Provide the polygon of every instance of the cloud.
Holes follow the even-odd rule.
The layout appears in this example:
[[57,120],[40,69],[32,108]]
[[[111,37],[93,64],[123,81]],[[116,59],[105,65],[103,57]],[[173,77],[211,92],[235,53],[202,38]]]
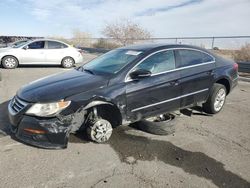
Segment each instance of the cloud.
[[49,10],[37,8],[35,8],[31,11],[31,15],[32,14],[39,20],[46,20],[50,17],[51,13]]
[[[248,19],[250,16],[249,8],[250,4],[249,0],[197,0],[156,0],[152,1],[146,0],[93,0],[89,1],[79,0],[27,0],[6,0],[5,3],[0,2],[0,7],[13,7],[14,5],[23,10],[25,14],[30,15],[29,19],[34,22],[43,26],[43,30],[38,35],[63,35],[69,38],[73,29],[79,29],[83,31],[90,32],[95,37],[100,37],[102,29],[106,24],[123,18],[127,18],[140,24],[147,29],[152,32],[155,37],[198,36],[229,35],[248,35],[250,32],[250,27]],[[25,29],[32,31],[32,26]],[[20,22],[21,20],[15,20]],[[46,25],[49,27],[44,27]]]
[[151,8],[143,11],[136,14],[136,16],[152,16],[156,14],[157,13],[161,12],[165,12],[173,10],[179,8],[192,5],[198,3],[202,2],[204,0],[189,0],[187,1],[181,2],[174,5],[162,5],[164,6],[160,5],[159,7],[155,8]]

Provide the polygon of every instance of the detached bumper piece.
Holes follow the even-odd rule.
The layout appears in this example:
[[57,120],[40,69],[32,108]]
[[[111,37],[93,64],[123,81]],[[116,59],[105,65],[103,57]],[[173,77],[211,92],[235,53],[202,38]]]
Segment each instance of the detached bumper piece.
[[56,118],[52,118],[44,120],[45,119],[39,119],[35,117],[27,116],[24,115],[20,122],[19,122],[17,126],[14,125],[10,116],[10,119],[12,124],[11,129],[17,139],[24,142],[25,143],[42,148],[51,149],[58,149],[67,148],[69,132],[69,125],[62,122]]

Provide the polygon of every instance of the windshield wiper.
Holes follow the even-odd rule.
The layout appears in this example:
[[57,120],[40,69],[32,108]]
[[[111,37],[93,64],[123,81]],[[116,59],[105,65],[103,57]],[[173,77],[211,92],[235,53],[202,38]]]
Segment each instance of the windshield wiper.
[[84,68],[85,67],[79,66],[81,67],[77,67],[76,70],[81,71],[85,71],[91,74],[95,75],[95,74],[92,70]]
[[87,72],[89,72],[89,73],[94,75],[94,72],[92,70],[81,67],[83,68],[81,69]]

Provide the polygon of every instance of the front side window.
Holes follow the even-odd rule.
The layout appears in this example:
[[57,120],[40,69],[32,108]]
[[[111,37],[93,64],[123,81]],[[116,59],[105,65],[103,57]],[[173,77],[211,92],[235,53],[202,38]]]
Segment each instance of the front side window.
[[44,49],[44,46],[45,42],[43,41],[37,41],[35,42],[34,42],[28,45],[28,48],[31,49]]
[[93,71],[91,72],[98,73],[115,74],[121,70],[124,67],[143,54],[143,52],[142,51],[138,51],[125,49],[116,49],[118,50],[113,50],[91,61],[83,66],[83,69]]
[[53,41],[48,41],[48,49],[58,49],[65,48],[68,47],[64,44],[59,42]]
[[181,50],[177,50],[178,54],[179,52],[180,62],[178,62],[178,67],[182,67],[195,65],[207,62],[209,62],[213,61],[213,58],[209,55],[205,53],[198,51],[194,50],[182,49]]
[[175,69],[175,61],[174,52],[171,50],[166,50],[168,51],[159,52],[149,57],[137,66],[136,69],[142,69],[150,71],[153,74],[155,74],[167,71],[174,69]]

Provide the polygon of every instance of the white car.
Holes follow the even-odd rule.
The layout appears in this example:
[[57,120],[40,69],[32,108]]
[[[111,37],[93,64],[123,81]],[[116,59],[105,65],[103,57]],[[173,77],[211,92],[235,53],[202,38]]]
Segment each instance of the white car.
[[10,48],[0,49],[0,57],[1,63],[3,67],[9,69],[13,69],[20,65],[60,65],[65,68],[71,68],[74,64],[83,62],[83,57],[79,50],[63,42],[55,40],[47,39],[35,39],[37,40],[32,40],[25,43],[20,43],[20,44]]

